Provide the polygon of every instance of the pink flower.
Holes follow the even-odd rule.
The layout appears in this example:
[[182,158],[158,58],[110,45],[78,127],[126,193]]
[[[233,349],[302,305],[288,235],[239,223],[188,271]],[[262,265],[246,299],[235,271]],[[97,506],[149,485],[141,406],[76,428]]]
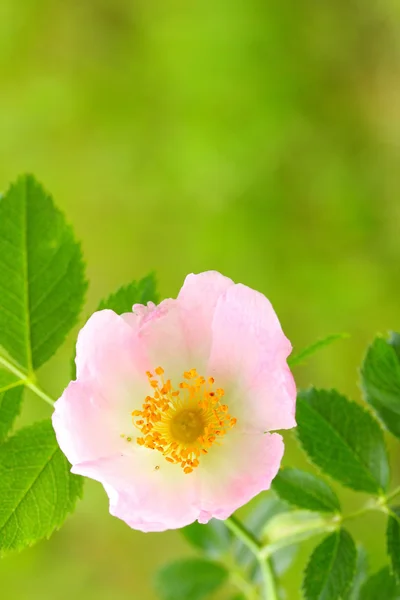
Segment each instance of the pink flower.
[[156,306],[150,302],[148,306],[134,305],[133,312],[119,316],[109,309],[94,313],[79,334],[77,345],[77,380],[71,382],[55,405],[53,423],[60,446],[72,465],[72,472],[90,477],[102,483],[110,499],[110,512],[136,529],[144,531],[160,531],[184,526],[196,520],[204,523],[213,517],[224,519],[263,490],[268,489],[279,468],[284,450],[282,436],[270,431],[295,427],[295,385],[286,361],[291,349],[272,306],[263,295],[216,272],[188,276],[176,300],[168,299]]

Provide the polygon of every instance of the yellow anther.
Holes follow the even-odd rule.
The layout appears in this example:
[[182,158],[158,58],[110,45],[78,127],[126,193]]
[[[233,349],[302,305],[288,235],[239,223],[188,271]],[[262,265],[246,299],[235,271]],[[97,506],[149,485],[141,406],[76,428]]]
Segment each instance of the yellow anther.
[[[154,371],[155,376],[149,371],[145,372],[154,394],[146,396],[141,410],[132,411],[133,424],[139,429],[143,436],[137,438],[137,444],[160,452],[168,463],[179,465],[187,475],[199,466],[201,456],[206,455],[214,444],[218,445],[229,429],[236,425],[237,420],[228,414],[228,405],[219,403],[225,392],[221,387],[213,391],[214,378],[199,376],[195,367],[183,372],[183,378],[175,390],[170,379],[163,379],[164,369],[159,365]],[[133,438],[125,438],[129,441]]]

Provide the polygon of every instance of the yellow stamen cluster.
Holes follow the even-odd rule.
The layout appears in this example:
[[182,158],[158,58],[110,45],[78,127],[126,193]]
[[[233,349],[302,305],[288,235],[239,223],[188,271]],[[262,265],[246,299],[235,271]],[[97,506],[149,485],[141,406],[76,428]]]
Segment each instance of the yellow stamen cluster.
[[177,390],[172,387],[171,380],[164,378],[164,369],[157,367],[154,374],[147,372],[149,382],[154,394],[146,396],[142,409],[132,412],[133,422],[143,435],[137,438],[138,445],[159,451],[168,462],[180,465],[185,474],[191,473],[199,464],[200,457],[206,454],[213,445],[218,443],[230,428],[234,427],[237,420],[229,415],[227,405],[221,402],[225,391],[220,388],[214,389],[214,378],[210,377],[206,379],[198,375],[195,368],[185,372]]

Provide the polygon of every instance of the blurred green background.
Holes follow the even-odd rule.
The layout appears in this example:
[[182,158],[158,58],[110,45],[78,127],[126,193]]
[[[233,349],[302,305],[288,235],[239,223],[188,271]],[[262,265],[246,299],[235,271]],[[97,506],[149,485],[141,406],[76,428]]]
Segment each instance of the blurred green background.
[[[82,241],[90,284],[85,315],[95,308],[99,299],[120,285],[156,269],[161,296],[175,296],[187,272],[216,269],[265,293],[272,301],[290,338],[298,349],[330,333],[347,331],[352,337],[324,351],[296,370],[297,384],[335,386],[359,399],[356,375],[366,344],[376,333],[399,328],[400,262],[400,6],[397,0],[367,3],[360,0],[203,0],[197,3],[174,0],[63,0],[2,0],[0,4],[0,189],[22,172],[32,171],[52,193]],[[89,481],[78,511],[51,540],[0,562],[1,597],[14,600],[154,600],[150,575],[161,563],[190,551],[178,532],[147,534],[136,533],[109,515],[102,486]],[[75,331],[58,355],[41,371],[43,385],[56,397],[67,383]],[[385,525],[379,515],[351,526],[370,551],[373,569],[385,561],[383,536],[374,533]],[[289,600],[297,600],[301,569],[307,556],[303,553],[285,578]],[[28,400],[19,424],[50,414],[47,407],[34,397]],[[303,454],[289,438],[286,462],[304,464]],[[339,490],[348,508],[357,507],[364,498]],[[396,479],[400,479],[399,454],[391,454]]]

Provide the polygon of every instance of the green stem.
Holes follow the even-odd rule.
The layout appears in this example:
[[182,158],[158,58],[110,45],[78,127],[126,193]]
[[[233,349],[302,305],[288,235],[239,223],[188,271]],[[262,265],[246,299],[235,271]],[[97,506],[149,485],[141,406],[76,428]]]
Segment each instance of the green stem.
[[[263,546],[260,552],[260,557],[268,559],[276,552],[284,548],[291,546],[295,543],[293,536],[289,535],[288,537],[270,543]],[[308,533],[310,538],[316,536],[320,535],[324,533],[331,532],[338,528],[339,522],[334,523],[333,520],[331,523],[327,523],[326,527],[322,528],[321,526],[317,528],[314,526],[309,528],[302,531],[304,533]]]
[[400,486],[399,486],[394,490],[386,497],[386,501],[390,501],[398,495],[400,494]]
[[26,381],[24,380],[17,380],[17,381],[1,387],[0,389],[0,393],[3,393],[12,389],[16,387],[18,387],[22,385],[25,385]]
[[[310,537],[319,535],[325,532],[331,532],[340,526],[344,522],[357,518],[371,511],[377,511],[387,513],[388,509],[386,503],[400,493],[400,485],[386,497],[383,497],[375,502],[371,503],[352,513],[346,515],[333,517],[334,518],[326,523],[326,527],[322,528],[313,526],[307,529],[307,531],[310,535]],[[275,542],[270,543],[262,547],[259,556],[268,558],[274,554],[275,552],[293,544],[293,539],[290,535],[286,538],[283,538]]]
[[24,381],[28,379],[28,375],[19,369],[12,363],[5,358],[1,356],[0,357],[0,364],[2,365],[9,371],[19,378],[19,380],[24,380]]
[[244,575],[238,570],[230,567],[230,577],[232,584],[236,586],[243,594],[247,600],[259,600],[259,596],[256,588],[252,584],[248,582]]
[[275,577],[269,559],[259,556],[258,560],[260,567],[262,578],[263,583],[264,593],[265,600],[278,600],[278,596],[276,586]]
[[262,554],[262,546],[255,536],[234,516],[232,516],[225,521],[225,524],[236,537],[241,540],[244,545],[253,553],[259,564],[262,578],[264,594],[265,600],[278,600],[278,597],[275,583],[275,579],[268,559]]
[[357,518],[369,512],[374,511],[382,511],[383,509],[383,505],[380,501],[378,503],[367,505],[360,509],[354,512],[347,515],[343,515],[340,519],[340,523]]
[[34,375],[30,376],[26,373],[25,373],[12,363],[5,358],[0,356],[0,365],[2,365],[9,371],[15,375],[20,381],[14,385],[24,385],[30,389],[39,397],[52,406],[54,405],[54,400],[43,390],[39,387],[34,379]]
[[41,398],[50,405],[53,406],[55,401],[43,390],[36,384],[30,380],[29,380],[24,384],[39,397]]
[[[293,544],[293,538],[289,536],[278,541],[263,546],[257,539],[235,516],[232,516],[224,522],[228,528],[253,554],[256,558],[259,564],[262,577],[264,594],[266,600],[278,600],[278,596],[277,592],[275,578],[269,560],[273,553],[280,549]],[[400,486],[397,486],[388,496],[383,496],[373,503],[368,504],[355,512],[340,517],[336,516],[330,521],[326,525],[325,531],[332,531],[341,525],[341,523],[357,518],[371,511],[390,512],[386,504],[400,494]],[[249,586],[246,591],[243,588],[244,579],[242,575],[240,576],[241,582],[237,581],[238,587],[242,587],[246,597],[253,600],[255,591]],[[316,535],[323,533],[320,527],[313,532],[311,531],[314,527],[309,530]]]
[[246,547],[257,557],[262,546],[260,544],[254,535],[244,527],[244,525],[233,515],[224,521],[225,524],[236,537],[241,540]]
[[339,522],[347,521],[356,518],[365,514],[366,513],[374,510],[386,513],[388,510],[387,503],[393,499],[400,494],[400,486],[399,486],[386,496],[383,495],[377,500],[373,503],[368,504],[362,508],[353,513],[347,514],[349,515],[343,515]]

